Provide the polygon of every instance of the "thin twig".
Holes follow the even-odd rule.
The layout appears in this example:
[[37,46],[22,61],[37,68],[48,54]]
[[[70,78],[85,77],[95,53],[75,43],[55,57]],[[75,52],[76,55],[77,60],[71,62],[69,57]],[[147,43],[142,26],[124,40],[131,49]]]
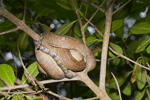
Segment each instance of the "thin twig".
[[148,62],[146,62],[146,63],[148,67],[149,69],[150,67],[150,66]]
[[[52,80],[54,79],[49,80],[39,81],[40,84],[46,84],[59,82],[68,81],[76,81],[80,79],[77,77],[70,79],[65,78],[60,80]],[[10,87],[4,86],[6,87],[0,87],[0,90],[7,90],[12,89],[10,90],[14,89],[23,88],[31,86],[27,84],[23,84],[21,85],[9,86]]]
[[25,22],[26,11],[27,7],[27,0],[25,0],[24,8],[24,12],[23,21]]
[[[109,61],[119,57],[121,56],[115,56],[117,57],[109,58],[108,61]],[[100,62],[102,60],[96,59],[97,62]]]
[[10,96],[11,98],[11,95],[9,95],[5,92],[0,91],[0,94],[4,95],[5,97]]
[[92,97],[94,98],[82,99],[83,100],[96,100],[100,98],[98,97]]
[[132,60],[121,54],[115,51],[110,47],[108,48],[115,54],[125,59],[126,59],[131,62],[141,67],[150,71],[150,68],[144,66]]
[[83,27],[81,19],[79,14],[79,10],[76,9],[78,8],[76,8],[74,3],[73,0],[71,0],[71,4],[72,3],[75,10],[75,12],[78,18],[81,29],[83,41],[86,46],[85,36],[84,31],[84,27]]
[[10,85],[4,80],[0,77],[0,80],[7,86],[12,86]]
[[[0,77],[0,80],[8,87],[12,86],[9,84],[4,80]],[[10,90],[12,89],[8,89],[8,93]]]
[[125,3],[123,5],[113,12],[114,15],[118,10],[119,10],[129,3],[131,0],[130,0]]
[[47,88],[45,88],[43,84],[39,82],[35,79],[36,83],[38,84],[41,89],[50,94],[63,99],[67,100],[71,100],[71,99],[61,96],[49,90],[50,91],[46,91],[49,89]]
[[[83,27],[85,28],[87,25],[93,18],[97,13],[99,10],[97,9],[87,22]],[[99,8],[102,8],[100,7],[104,4],[105,0],[100,4]]]
[[[103,35],[94,24],[89,21],[89,24],[94,27],[97,32],[103,37]],[[83,17],[87,22],[88,20],[84,15]]]
[[46,91],[46,92],[55,96],[61,98],[65,100],[73,100],[65,97],[63,97],[57,94],[50,91]]
[[[22,84],[20,79],[18,78],[16,78],[15,83],[19,85],[21,85]],[[27,91],[32,91],[34,90],[28,87],[25,87],[27,88],[23,88]]]
[[105,10],[101,8],[98,8],[100,7],[91,2],[87,0],[82,0],[85,2],[93,6],[102,12],[105,13]]
[[[61,80],[51,80],[39,81],[39,84],[45,84],[58,82],[69,81],[76,81],[80,79],[76,77],[76,78],[69,79],[65,78]],[[28,84],[23,84],[21,85],[10,86],[8,87],[9,86],[5,87],[0,87],[0,90],[10,90],[14,89],[23,88],[30,87],[30,85]],[[69,98],[64,97],[60,96],[57,94],[50,91],[47,91],[47,93],[51,94],[57,97],[62,98],[66,100],[69,100]],[[23,93],[32,93],[37,94],[43,92],[43,90],[39,91],[36,92],[34,91],[26,92],[20,92]],[[13,93],[9,92],[8,95],[10,93],[11,94]],[[45,90],[45,92],[46,92],[46,91]]]
[[28,80],[30,80],[33,86],[34,84],[35,88],[37,85],[34,79],[28,71],[25,66],[22,60],[20,52],[19,47],[17,46],[19,54],[19,57],[24,70],[24,73]]
[[[149,87],[150,89],[150,82],[149,81],[150,79],[149,74],[148,76],[146,69],[145,72],[147,80]],[[149,62],[146,63],[149,68],[150,68],[150,67],[148,63]]]
[[82,1],[78,10],[80,11],[82,7],[83,3],[83,0]]
[[14,29],[13,29],[3,32],[0,33],[0,35],[6,34],[17,30],[20,28],[16,28]]
[[111,73],[115,80],[118,90],[120,98],[122,100],[120,88],[117,80],[114,74],[111,72]]
[[[9,92],[9,93],[6,92],[2,92],[3,93],[3,95],[9,96],[8,94],[17,94],[15,95],[16,96],[16,95],[19,95],[22,94],[23,95],[23,94],[39,94],[39,93],[43,92],[42,90],[38,90],[38,91],[28,91],[28,92]],[[56,97],[64,99],[64,100],[73,100],[62,96],[59,96],[59,95],[50,91],[44,91],[52,95],[56,96]],[[1,91],[0,92],[1,93]],[[14,95],[13,96],[14,96]]]
[[[126,57],[127,55],[125,48],[123,46],[123,53]],[[126,60],[126,63],[129,64],[129,62],[130,61]]]

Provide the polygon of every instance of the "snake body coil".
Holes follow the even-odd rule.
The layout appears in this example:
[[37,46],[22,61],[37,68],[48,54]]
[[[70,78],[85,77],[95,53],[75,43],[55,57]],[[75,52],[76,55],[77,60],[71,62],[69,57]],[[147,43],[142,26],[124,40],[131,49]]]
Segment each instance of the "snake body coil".
[[[95,64],[96,64],[95,58],[92,53],[90,49],[88,48],[80,41],[79,40],[72,37],[61,35],[56,34],[52,33],[48,32],[50,33],[47,33],[43,36],[45,40],[49,43],[49,45],[53,47],[53,51],[50,50],[42,46],[40,50],[35,49],[36,57],[40,67],[39,69],[45,73],[46,73],[50,76],[55,79],[61,79],[65,77],[70,78],[74,77],[75,76],[73,72],[74,71],[80,71],[85,70],[83,71],[87,72],[95,68]],[[69,73],[68,75],[67,77],[67,73]],[[73,54],[74,52],[74,56]],[[75,57],[76,56],[78,57]],[[81,59],[78,59],[79,58]]]

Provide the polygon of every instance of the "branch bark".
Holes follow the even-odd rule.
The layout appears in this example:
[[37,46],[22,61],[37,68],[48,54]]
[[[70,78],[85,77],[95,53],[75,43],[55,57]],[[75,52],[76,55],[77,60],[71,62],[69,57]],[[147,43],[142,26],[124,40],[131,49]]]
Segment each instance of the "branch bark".
[[107,9],[105,14],[106,16],[105,32],[104,34],[103,43],[101,57],[101,62],[100,75],[99,88],[105,92],[105,83],[106,69],[107,57],[108,47],[110,34],[111,26],[113,11],[113,4],[114,0],[111,0],[107,2]]

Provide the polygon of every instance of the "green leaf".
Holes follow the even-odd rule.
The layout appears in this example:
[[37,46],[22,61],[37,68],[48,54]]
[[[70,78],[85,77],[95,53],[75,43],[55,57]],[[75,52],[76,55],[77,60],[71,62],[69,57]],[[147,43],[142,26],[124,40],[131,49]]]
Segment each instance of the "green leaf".
[[138,53],[144,50],[145,50],[145,48],[149,45],[150,41],[150,36],[144,40],[138,47],[135,52]]
[[96,3],[97,0],[87,0],[93,3]]
[[[10,44],[10,43],[7,36],[5,35],[1,35],[0,38],[0,43],[4,45],[5,47],[5,44]],[[0,44],[0,46],[2,49],[3,47],[2,45],[2,48]]]
[[16,96],[11,99],[13,100],[24,100],[23,97],[19,96],[18,97]]
[[3,97],[1,98],[0,99],[1,100],[5,100],[5,98]]
[[[16,7],[14,8],[19,9],[20,7],[20,10],[23,6],[20,1],[19,3],[17,0],[8,0],[8,1],[4,3],[6,5],[10,7]],[[17,2],[17,3],[16,4],[16,2]],[[7,7],[6,6],[6,8],[7,8]]]
[[52,9],[47,8],[43,7],[41,8],[40,6],[40,12],[38,11],[39,12],[34,20],[36,20],[38,17],[47,15],[48,14],[54,13],[54,10]]
[[107,87],[106,86],[106,91],[108,95],[109,95],[112,100],[120,100],[119,94],[118,91],[112,88],[111,89]]
[[[104,34],[105,28],[105,21],[107,20],[104,19],[102,20],[96,24],[96,26],[101,33]],[[97,37],[101,39],[103,37],[96,31],[95,33]]]
[[17,47],[17,42],[16,41],[12,42],[8,43],[9,42],[6,43],[9,48],[10,49],[14,51],[15,51],[16,54],[19,54],[16,52],[18,52],[17,48],[16,45]]
[[150,45],[149,45],[146,50],[149,55],[150,53]]
[[75,38],[81,41],[82,42],[83,42],[82,37],[80,37],[73,31],[72,33],[74,38]]
[[149,33],[150,31],[150,24],[148,23],[142,22],[140,23],[135,25],[130,28],[130,31],[134,34],[142,34]]
[[75,34],[79,36],[80,37],[82,37],[81,30],[79,23],[80,22],[76,22],[74,28],[74,30]]
[[5,86],[3,82],[0,80],[0,87],[1,87]]
[[13,23],[8,20],[3,21],[5,22],[0,22],[0,30],[2,31],[6,31],[10,29],[12,29],[16,27]]
[[39,23],[38,23],[42,28],[44,32],[50,32],[51,28],[45,24]]
[[112,22],[111,31],[112,32],[113,32],[120,28],[122,25],[123,27],[124,21],[125,20],[115,20]]
[[13,97],[12,100],[18,100],[18,97]]
[[[121,86],[126,80],[131,73],[132,71],[128,72],[127,72],[121,75],[117,75],[116,78],[118,82],[119,86]],[[116,87],[116,83],[113,77],[110,81],[109,86],[109,88],[113,88]]]
[[0,77],[4,80],[9,84],[13,86],[15,81],[15,77],[14,72],[11,66],[6,64],[1,64],[0,67]]
[[146,15],[146,20],[149,24],[150,22],[150,9],[148,9],[148,11]]
[[122,93],[128,96],[132,95],[131,94],[131,83],[128,81],[125,85],[122,90]]
[[144,18],[140,18],[139,20],[138,18],[134,24],[135,25],[136,25],[142,22],[146,22],[146,19]]
[[142,100],[143,96],[144,96],[145,92],[146,89],[141,90],[143,91],[135,91],[135,100]]
[[57,34],[61,34],[62,35],[66,34],[77,20],[63,24],[59,29],[57,29],[55,33]]
[[[27,69],[29,73],[30,73],[32,77],[36,77],[39,73],[37,66],[37,62],[35,62],[31,64]],[[22,79],[22,84],[30,83],[29,82],[27,78],[26,78],[25,74],[23,74]]]
[[140,38],[137,40],[135,40],[131,42],[128,46],[127,50],[126,51],[129,58],[132,57],[135,52],[137,48],[142,42],[144,39],[145,38]]
[[[136,72],[136,79],[137,85],[140,90],[143,89],[146,83],[146,75],[144,70],[139,66],[137,66],[136,70],[135,74]],[[141,58],[138,62],[140,65],[142,61],[142,60]]]
[[96,42],[102,42],[104,40],[100,39],[96,39],[98,38],[94,35],[90,35],[90,36],[86,38],[86,42],[87,46],[89,46]]
[[21,33],[19,38],[18,38],[17,42],[20,48],[20,49],[25,50],[26,50],[27,47],[29,42],[29,38],[28,34],[24,33]]
[[142,7],[143,4],[139,2],[136,2],[136,0],[133,0],[132,2],[132,6],[131,3],[128,4],[131,4],[127,7],[130,7],[131,5],[130,12],[129,10],[130,15],[128,15],[132,18],[133,16],[133,18],[137,18],[137,15],[138,17],[140,12],[144,12],[145,11],[145,7]]
[[[31,7],[32,10],[35,11],[37,16],[36,17],[34,20],[35,20],[39,17],[41,16],[45,16],[45,15],[54,13],[56,9],[54,9],[58,7],[58,5],[52,0],[49,1],[45,0],[41,0],[43,1],[37,0],[36,0],[32,6]],[[54,7],[54,5],[55,5],[55,6]]]
[[[114,49],[114,51],[121,53],[119,54],[123,54],[123,50],[122,49],[119,45],[113,43],[112,42],[110,46]],[[115,56],[110,50],[108,53],[110,57],[115,57]]]
[[[56,0],[56,2],[57,4],[65,9],[70,10],[74,10],[74,8],[71,2],[71,0]],[[77,8],[77,1],[75,0],[73,0],[74,3]]]
[[116,36],[122,39],[124,34],[124,26],[122,24],[121,28],[117,29],[114,33],[116,34]]
[[[87,96],[91,95],[91,93],[87,87],[84,86],[74,89],[76,91],[73,91],[74,96],[77,97],[81,95],[83,96]],[[87,92],[84,92],[85,91]],[[70,94],[70,93],[69,92],[69,94]]]
[[120,58],[116,58],[110,61],[112,65],[117,66],[120,62],[121,59]]

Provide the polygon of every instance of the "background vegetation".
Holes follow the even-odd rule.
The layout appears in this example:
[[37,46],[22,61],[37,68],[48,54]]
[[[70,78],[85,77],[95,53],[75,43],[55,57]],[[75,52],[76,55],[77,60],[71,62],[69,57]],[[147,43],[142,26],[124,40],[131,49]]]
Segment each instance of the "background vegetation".
[[[114,0],[116,1],[110,0],[106,1],[100,0],[28,0],[25,4],[25,0],[3,0],[4,5],[0,7],[0,26],[0,85],[0,96],[1,100],[8,99],[18,100],[27,99],[39,99],[43,98],[56,99],[61,98],[59,95],[72,99],[73,98],[83,99],[95,97],[99,98],[99,96],[94,93],[85,84],[80,81],[71,82],[71,79],[66,81],[62,82],[64,80],[50,80],[49,82],[45,83],[45,87],[54,92],[58,94],[58,96],[50,92],[44,92],[47,90],[42,90],[40,86],[36,86],[24,87],[26,85],[20,85],[23,84],[32,83],[26,78],[23,67],[19,67],[23,65],[18,60],[19,53],[17,47],[18,44],[21,53],[23,62],[27,68],[28,72],[40,82],[44,80],[48,80],[51,78],[44,75],[39,72],[37,68],[36,60],[34,52],[35,47],[34,44],[34,38],[29,36],[18,24],[12,21],[9,13],[7,17],[4,13],[4,9],[5,9],[19,19],[22,20],[25,18],[24,23],[29,27],[37,33],[50,32],[48,31],[54,32],[58,34],[71,36],[83,41],[83,32],[85,35],[86,45],[90,47],[94,54],[96,58],[97,62],[96,68],[88,74],[90,78],[97,86],[99,85],[100,65],[103,59],[101,54],[103,46],[103,36],[106,32],[107,11],[112,2],[113,4],[113,11],[110,23],[111,27],[109,40],[109,44],[108,55],[104,55],[107,57],[107,65],[103,65],[108,67],[106,67],[106,81],[102,81],[106,86],[105,88],[106,92],[110,98],[115,100],[119,100],[121,95],[123,100],[128,100],[132,99],[139,100],[146,100],[150,99],[149,91],[150,87],[149,79],[149,74],[150,66],[149,68],[150,58],[149,54],[150,52],[150,39],[149,35],[150,29],[150,12],[149,8],[150,2],[149,0]],[[114,74],[118,82],[120,89],[117,88],[116,82],[111,73],[112,72]],[[89,33],[89,27],[96,31],[92,34]],[[11,59],[6,58],[8,54],[12,55]],[[83,25],[87,24],[87,26],[83,28],[81,26],[81,22]],[[19,85],[23,86],[20,88],[14,88]],[[92,18],[88,24],[87,21],[91,18]],[[118,90],[122,93],[119,96]],[[109,1],[111,2],[109,6]],[[27,12],[24,14],[25,10]],[[101,8],[98,7],[101,5]]]

